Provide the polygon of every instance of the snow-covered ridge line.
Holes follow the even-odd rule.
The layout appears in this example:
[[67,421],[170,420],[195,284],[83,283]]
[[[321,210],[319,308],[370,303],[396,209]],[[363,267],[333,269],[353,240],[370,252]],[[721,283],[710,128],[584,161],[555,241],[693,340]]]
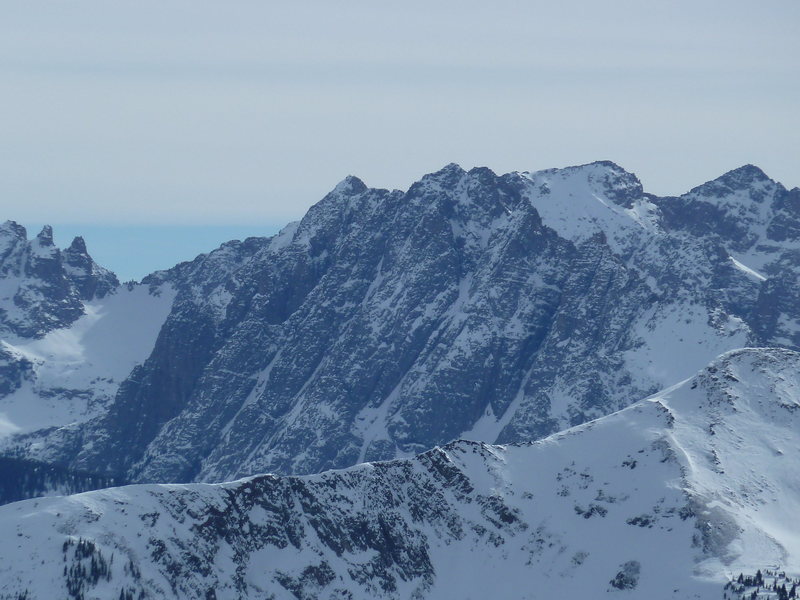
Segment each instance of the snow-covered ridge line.
[[719,600],[725,584],[742,572],[771,569],[800,574],[799,526],[793,518],[800,506],[794,469],[800,456],[800,354],[782,349],[746,349],[724,355],[690,380],[614,414],[530,444],[504,447],[460,440],[409,459],[367,464],[306,477],[257,476],[226,484],[136,485],[73,496],[20,502],[0,508],[0,538],[3,542],[0,575],[8,599],[25,592],[31,600],[62,596],[70,586],[88,600],[128,594],[162,598],[332,598],[481,598],[493,595],[513,600],[540,597],[609,597]]

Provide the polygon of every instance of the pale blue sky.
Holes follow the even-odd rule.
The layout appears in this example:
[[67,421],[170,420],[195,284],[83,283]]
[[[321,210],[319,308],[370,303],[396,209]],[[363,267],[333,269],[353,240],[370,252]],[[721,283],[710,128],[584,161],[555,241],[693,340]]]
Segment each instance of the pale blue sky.
[[[75,236],[84,236],[89,254],[100,264],[113,270],[121,281],[140,280],[145,276],[157,270],[168,269],[179,262],[191,260],[201,253],[205,253],[232,239],[242,239],[252,236],[268,236],[278,232],[281,226],[261,223],[253,225],[121,225],[113,224],[58,224],[54,230],[54,242],[61,248],[67,247]],[[32,225],[22,223],[27,227],[29,239],[34,236],[43,228],[41,224]]]
[[[91,250],[102,225],[117,225],[117,240],[149,234],[168,265],[183,257],[169,251],[170,227],[198,226],[196,239],[218,244],[211,225],[272,233],[282,224],[299,217],[347,174],[356,174],[374,187],[405,188],[421,175],[451,162],[492,167],[495,171],[532,170],[610,158],[639,175],[649,192],[676,194],[744,163],[755,163],[789,187],[800,185],[800,1],[704,1],[421,2],[268,2],[31,0],[4,2],[0,30],[0,216],[29,224],[46,222],[84,231]],[[120,240],[114,270],[141,273],[166,265],[125,251]],[[135,227],[159,224],[151,233]]]

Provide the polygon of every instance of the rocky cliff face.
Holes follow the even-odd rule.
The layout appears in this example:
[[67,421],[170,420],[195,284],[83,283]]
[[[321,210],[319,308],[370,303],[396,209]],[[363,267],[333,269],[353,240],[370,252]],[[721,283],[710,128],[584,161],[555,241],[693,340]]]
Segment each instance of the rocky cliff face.
[[786,350],[754,349],[727,353],[684,383],[606,417],[536,442],[513,447],[461,441],[413,457],[304,477],[259,476],[227,484],[137,485],[68,497],[21,502],[0,508],[0,598],[272,598],[277,599],[468,598],[660,598],[718,600],[731,574],[768,568],[800,573],[799,525],[793,517],[800,508],[795,468],[800,457],[800,354]]
[[602,162],[578,167],[498,176],[483,167],[466,172],[455,164],[422,178],[405,192],[372,189],[353,176],[344,180],[299,222],[286,227],[278,236],[233,243],[143,281],[151,293],[170,288],[176,294],[147,358],[123,381],[108,408],[83,426],[61,428],[30,444],[17,438],[17,452],[91,472],[120,475],[140,481],[220,481],[260,472],[307,473],[368,461],[407,456],[460,437],[502,443],[535,439],[615,410],[686,377],[723,351],[748,345],[799,347],[800,325],[797,298],[800,218],[797,189],[788,191],[754,167],[743,167],[675,199],[647,195],[636,177],[613,163]]

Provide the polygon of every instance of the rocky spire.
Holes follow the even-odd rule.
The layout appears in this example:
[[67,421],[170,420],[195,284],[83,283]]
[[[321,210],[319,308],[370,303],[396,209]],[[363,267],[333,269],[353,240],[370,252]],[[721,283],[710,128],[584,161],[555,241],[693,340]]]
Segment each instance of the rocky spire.
[[68,266],[67,277],[74,283],[83,300],[89,300],[95,297],[103,297],[119,285],[117,278],[113,273],[95,263],[89,254],[83,237],[78,236],[74,238],[69,247],[62,252],[64,264]]
[[37,236],[37,240],[40,246],[45,247],[54,247],[53,235],[53,231],[51,226],[45,225]]

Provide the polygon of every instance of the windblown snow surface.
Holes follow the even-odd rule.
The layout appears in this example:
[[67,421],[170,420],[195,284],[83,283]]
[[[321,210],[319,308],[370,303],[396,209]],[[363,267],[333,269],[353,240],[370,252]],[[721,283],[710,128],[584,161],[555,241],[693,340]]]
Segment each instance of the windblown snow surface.
[[0,507],[0,578],[3,598],[150,598],[333,598],[530,599],[539,598],[722,599],[724,583],[738,573],[770,568],[800,573],[800,477],[800,354],[783,349],[744,349],[725,354],[690,379],[616,413],[527,445],[494,446],[476,442],[455,442],[409,459],[372,463],[306,477],[259,476],[225,484],[137,485],[65,497],[24,501]]

